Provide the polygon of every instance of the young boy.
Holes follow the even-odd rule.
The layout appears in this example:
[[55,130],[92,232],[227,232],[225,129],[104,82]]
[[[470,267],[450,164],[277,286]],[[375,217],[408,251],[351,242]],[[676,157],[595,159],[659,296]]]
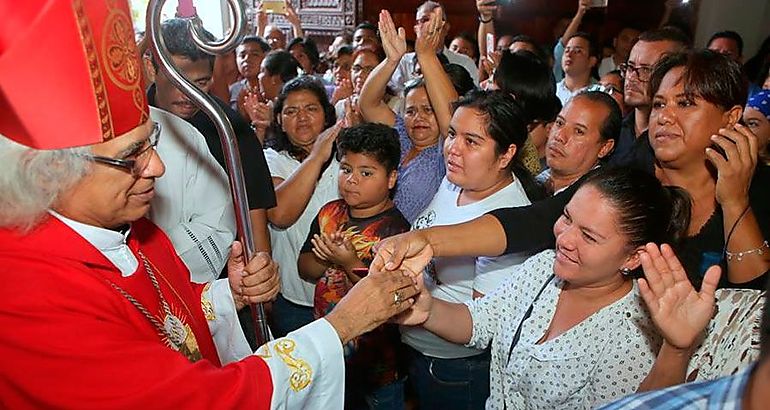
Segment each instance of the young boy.
[[[391,200],[391,192],[395,185],[400,154],[399,138],[395,130],[384,125],[366,123],[341,131],[337,139],[337,148],[340,155],[339,191],[342,199],[331,202],[322,207],[312,225],[298,260],[298,270],[303,279],[316,282],[314,302],[314,313],[317,318],[329,313],[355,283],[367,274],[367,269],[374,256],[373,247],[383,238],[408,231],[411,227]],[[346,347],[347,369],[346,407],[352,408],[367,407],[364,401],[391,402],[403,402],[403,373],[399,370],[402,346],[397,326],[386,324],[362,336]]]

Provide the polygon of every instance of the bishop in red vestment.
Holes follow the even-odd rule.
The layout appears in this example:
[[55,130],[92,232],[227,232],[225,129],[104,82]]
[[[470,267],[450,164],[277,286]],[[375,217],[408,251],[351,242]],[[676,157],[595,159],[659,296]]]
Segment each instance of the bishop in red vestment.
[[342,408],[344,368],[341,345],[411,306],[417,288],[406,274],[373,274],[362,280],[328,316],[250,353],[234,313],[246,303],[270,301],[279,288],[275,265],[258,256],[245,262],[240,245],[234,244],[228,267],[230,278],[200,286],[190,282],[189,272],[162,231],[146,219],[155,181],[165,169],[154,149],[160,129],[149,120],[141,72],[126,0],[0,0],[0,149],[0,285],[0,408]]

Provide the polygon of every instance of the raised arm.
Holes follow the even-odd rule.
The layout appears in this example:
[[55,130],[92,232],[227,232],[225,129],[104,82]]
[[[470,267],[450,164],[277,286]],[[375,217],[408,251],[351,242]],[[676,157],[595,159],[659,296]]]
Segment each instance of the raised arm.
[[664,12],[658,25],[659,29],[667,25],[669,21],[673,11],[673,9],[677,7],[679,0],[666,0],[664,4]]
[[454,225],[440,226],[409,232],[384,239],[379,245],[377,252],[370,268],[373,271],[388,271],[401,269],[409,271],[415,274],[421,272],[434,256],[496,256],[504,252],[505,240],[505,232],[496,218],[490,215],[485,215],[465,223]]
[[437,120],[442,138],[447,135],[452,115],[451,104],[458,99],[458,94],[440,62],[435,50],[439,49],[442,33],[445,29],[445,24],[441,15],[441,9],[437,8],[431,12],[427,30],[419,30],[415,46],[415,51],[422,70],[427,92]]
[[652,319],[664,339],[663,345],[650,372],[639,387],[639,391],[653,390],[679,384],[684,382],[689,361],[700,340],[704,330],[711,319],[715,308],[715,293],[720,275],[720,267],[712,266],[706,273],[699,293],[694,289],[685,271],[670,246],[666,245],[658,246],[651,243],[646,245],[640,256],[645,278],[639,280],[640,293],[648,307]]
[[256,9],[256,14],[255,35],[260,37],[264,37],[264,30],[268,23],[268,17],[265,11],[261,0]]
[[370,74],[363,86],[358,101],[359,110],[364,121],[380,123],[393,126],[396,120],[395,115],[383,100],[388,82],[398,67],[400,60],[406,52],[405,30],[401,27],[397,31],[388,11],[383,10],[380,14],[379,29],[383,48],[386,54],[386,59],[381,62]]
[[268,221],[279,228],[285,228],[294,224],[304,211],[315,189],[318,178],[323,171],[323,166],[331,157],[333,144],[342,127],[339,122],[323,132],[318,136],[310,154],[292,174],[287,179],[273,178],[277,205],[267,211]]
[[286,11],[284,15],[286,19],[292,26],[292,30],[294,38],[304,38],[304,31],[301,25],[301,20],[298,14],[292,5],[290,0],[285,0],[286,6]]
[[487,78],[491,77],[492,73],[487,71],[482,63],[483,59],[489,57],[486,55],[487,45],[486,38],[488,33],[495,34],[494,19],[497,12],[497,4],[495,1],[485,0],[477,0],[476,5],[478,13],[479,23],[477,34],[477,40],[479,47],[479,51],[480,55],[479,60],[479,71],[480,81],[486,80]]
[[561,38],[561,44],[565,46],[571,36],[578,32],[581,23],[586,11],[590,8],[591,0],[578,0],[578,7],[575,15],[568,26]]

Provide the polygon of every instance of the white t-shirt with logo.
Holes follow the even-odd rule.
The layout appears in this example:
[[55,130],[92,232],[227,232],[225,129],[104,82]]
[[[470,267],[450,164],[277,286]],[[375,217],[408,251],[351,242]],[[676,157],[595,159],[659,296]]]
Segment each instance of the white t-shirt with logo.
[[[491,293],[509,277],[513,266],[523,262],[530,254],[511,254],[498,257],[435,257],[424,272],[425,285],[433,297],[453,303],[463,303],[472,300],[473,290],[483,294]],[[455,224],[472,220],[498,208],[525,206],[531,203],[518,179],[499,191],[477,202],[461,206],[457,205],[461,189],[444,178],[432,201],[414,222],[412,229],[420,229],[436,226]],[[428,356],[446,359],[469,357],[482,353],[482,351],[449,342],[421,327],[403,327],[401,329],[403,342]]]

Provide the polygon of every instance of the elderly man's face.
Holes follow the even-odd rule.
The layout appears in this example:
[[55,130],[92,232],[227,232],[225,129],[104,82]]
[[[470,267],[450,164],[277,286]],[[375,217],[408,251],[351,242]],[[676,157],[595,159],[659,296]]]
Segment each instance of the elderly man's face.
[[[59,199],[55,205],[54,210],[69,218],[86,224],[110,229],[119,227],[143,217],[148,211],[154,195],[154,180],[164,174],[165,168],[155,150],[151,148],[143,155],[150,155],[149,161],[143,171],[137,176],[133,176],[128,170],[100,163],[94,163],[92,171],[63,195]],[[137,154],[148,148],[148,138],[153,128],[152,121],[146,123],[115,139],[92,146],[93,155],[121,159],[136,159]]]
[[280,50],[285,49],[286,45],[286,37],[284,33],[276,26],[267,26],[265,30],[265,39],[268,43],[272,50]]
[[[418,37],[422,36],[422,30],[428,30],[430,17],[432,13],[436,13],[443,17],[443,11],[439,8],[430,9],[427,7],[422,7],[417,10],[416,19],[416,23],[414,27],[415,33]],[[445,24],[441,32],[442,38],[441,44],[444,45],[444,39],[446,32],[448,28],[448,24]]]

